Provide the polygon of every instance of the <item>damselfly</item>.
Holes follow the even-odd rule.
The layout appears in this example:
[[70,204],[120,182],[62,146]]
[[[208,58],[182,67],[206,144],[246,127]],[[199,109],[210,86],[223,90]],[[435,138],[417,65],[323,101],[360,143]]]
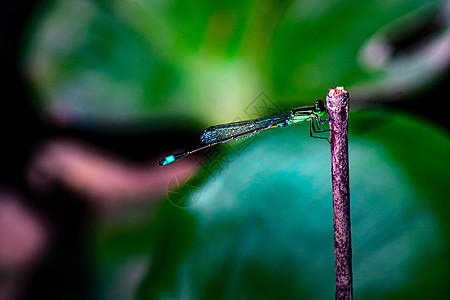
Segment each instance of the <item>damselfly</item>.
[[233,140],[235,141],[249,137],[259,133],[264,130],[277,127],[285,127],[294,124],[302,123],[306,121],[310,121],[310,137],[324,139],[328,140],[328,138],[315,135],[313,134],[317,133],[329,131],[328,129],[323,130],[319,127],[329,119],[321,119],[327,112],[323,100],[317,100],[314,106],[309,106],[297,108],[285,113],[261,118],[252,120],[242,121],[213,126],[205,129],[200,138],[201,142],[205,143],[206,145],[187,151],[174,154],[166,157],[157,163],[161,166],[166,165],[186,156],[215,145],[228,142]]

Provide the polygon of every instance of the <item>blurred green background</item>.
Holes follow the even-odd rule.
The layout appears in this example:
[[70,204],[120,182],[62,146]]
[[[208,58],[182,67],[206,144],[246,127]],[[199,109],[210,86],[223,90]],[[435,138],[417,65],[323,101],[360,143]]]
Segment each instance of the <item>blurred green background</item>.
[[[449,122],[445,113],[450,59],[450,3],[446,1],[308,1],[230,1],[226,2],[190,1],[41,1],[33,3],[17,44],[17,72],[27,90],[23,96],[38,124],[45,124],[45,135],[29,129],[10,136],[24,139],[33,131],[31,145],[56,136],[73,137],[111,151],[138,165],[151,161],[153,183],[165,172],[168,182],[155,184],[159,192],[138,195],[139,201],[117,200],[113,210],[93,210],[96,195],[88,197],[85,219],[70,224],[84,227],[76,241],[88,274],[82,288],[75,283],[57,295],[78,295],[82,298],[119,299],[331,299],[334,293],[333,233],[329,146],[325,141],[309,138],[308,125],[279,129],[191,158],[191,166],[157,168],[156,161],[167,154],[198,145],[198,136],[207,126],[276,113],[324,99],[330,87],[343,86],[350,94],[350,169],[353,248],[354,296],[360,299],[442,299],[450,295],[450,209],[448,193],[450,158]],[[48,265],[67,259],[67,248],[50,250]],[[26,292],[30,295],[43,295],[44,276]],[[69,183],[61,187],[77,198],[86,197]],[[43,195],[25,182],[26,191]],[[76,219],[75,211],[65,208],[66,215]],[[44,212],[54,204],[37,204]],[[23,117],[21,108],[17,105],[19,119]],[[60,274],[73,272],[61,267]],[[70,276],[61,275],[61,280],[72,280]],[[48,279],[56,275],[47,270]]]

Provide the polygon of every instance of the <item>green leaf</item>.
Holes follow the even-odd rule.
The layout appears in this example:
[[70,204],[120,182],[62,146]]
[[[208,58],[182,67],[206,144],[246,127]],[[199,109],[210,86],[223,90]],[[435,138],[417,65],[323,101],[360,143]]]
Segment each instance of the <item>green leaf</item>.
[[[389,36],[391,25],[399,23],[393,30],[399,35],[408,30],[410,23],[439,11],[440,2],[423,0],[390,2],[346,0],[338,2],[326,1],[319,6],[312,0],[282,1],[233,1],[224,3],[199,1],[104,1],[96,2],[80,0],[56,2],[43,7],[33,23],[23,60],[24,70],[35,87],[39,105],[43,110],[84,126],[104,126],[108,124],[128,124],[149,122],[154,126],[173,126],[180,119],[193,119],[206,124],[225,122],[236,117],[261,91],[268,93],[282,106],[292,107],[308,103],[313,99],[323,97],[324,87],[365,85],[365,90],[380,91],[395,78],[402,82],[402,93],[414,86],[422,86],[439,75],[439,67],[416,65],[416,56],[390,67],[391,60],[376,69],[370,69],[361,57],[368,42],[374,37]],[[417,70],[414,78],[404,79],[401,74],[411,69]],[[397,22],[409,14],[415,14],[408,22]],[[428,76],[423,76],[424,67]]]
[[[307,126],[295,126],[262,133],[243,150],[231,157],[226,167],[216,170],[213,176],[195,190],[192,183],[171,196],[158,214],[158,221],[154,223],[155,232],[151,237],[153,247],[149,272],[141,287],[140,294],[143,299],[179,298],[198,299],[331,299],[334,294],[334,267],[329,145],[321,140],[310,139]],[[350,168],[354,287],[355,299],[424,299],[431,295],[443,297],[448,294],[447,278],[450,270],[449,250],[450,233],[448,223],[450,210],[447,192],[450,143],[448,135],[415,117],[384,111],[360,111],[350,115]],[[175,207],[174,195],[184,197],[191,192],[191,207]],[[179,219],[192,219],[188,224],[175,226]]]

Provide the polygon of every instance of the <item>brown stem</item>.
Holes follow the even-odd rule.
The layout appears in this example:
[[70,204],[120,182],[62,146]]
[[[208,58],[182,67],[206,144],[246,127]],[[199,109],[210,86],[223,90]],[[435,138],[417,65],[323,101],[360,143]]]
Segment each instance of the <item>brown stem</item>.
[[330,130],[332,178],[333,210],[334,242],[336,289],[335,299],[353,299],[352,255],[351,242],[350,217],[349,169],[348,164],[348,116],[349,94],[341,87],[336,87],[329,90],[327,97],[327,106],[329,118]]

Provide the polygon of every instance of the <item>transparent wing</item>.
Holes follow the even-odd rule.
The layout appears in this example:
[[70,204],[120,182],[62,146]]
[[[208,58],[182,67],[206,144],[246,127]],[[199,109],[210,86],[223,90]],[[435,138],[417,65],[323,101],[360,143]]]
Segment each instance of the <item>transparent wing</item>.
[[243,139],[257,134],[263,130],[275,127],[280,127],[289,125],[292,118],[291,112],[281,114],[268,117],[265,117],[253,120],[243,121],[213,126],[205,129],[200,138],[203,143],[223,143],[233,139],[234,140]]

